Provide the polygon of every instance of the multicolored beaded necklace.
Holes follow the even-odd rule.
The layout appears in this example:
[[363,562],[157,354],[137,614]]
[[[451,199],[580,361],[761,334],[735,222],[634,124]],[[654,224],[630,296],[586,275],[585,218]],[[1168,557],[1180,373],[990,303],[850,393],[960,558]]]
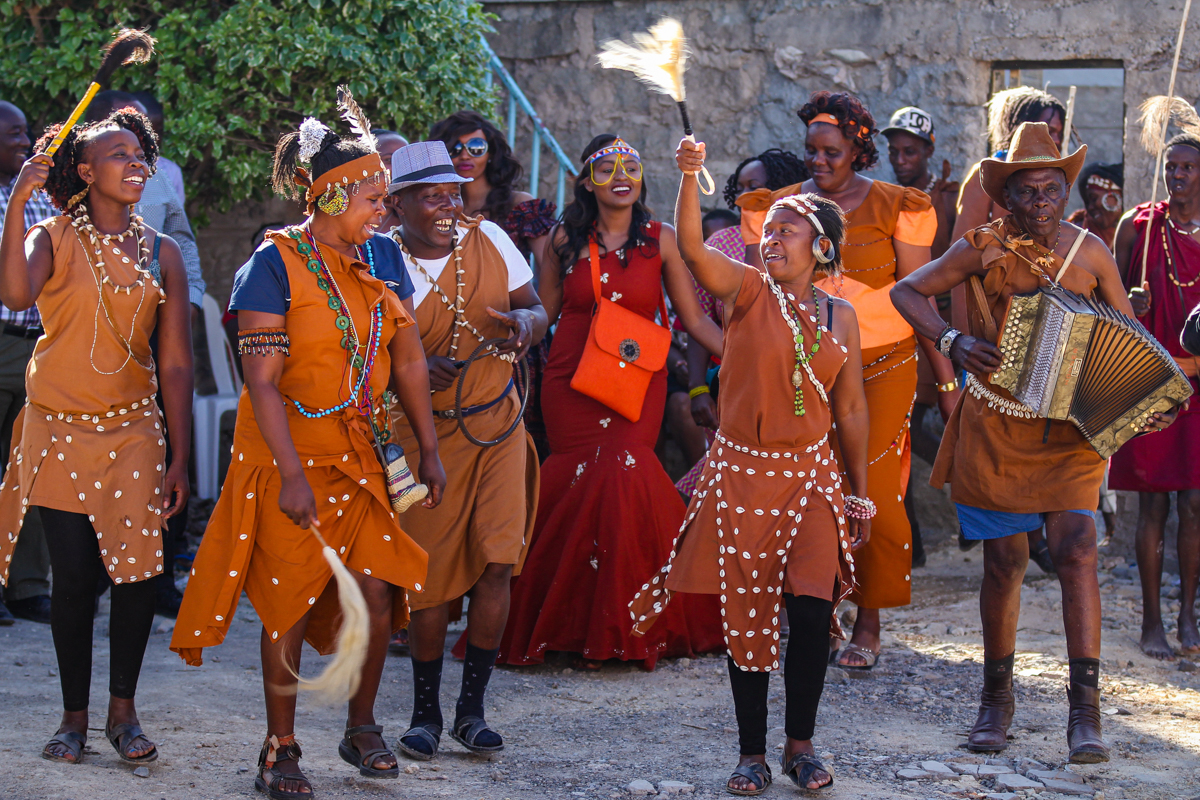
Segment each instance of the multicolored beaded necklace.
[[819,350],[821,337],[821,327],[819,319],[819,306],[816,286],[812,286],[814,313],[817,317],[815,340],[807,352],[805,347],[806,343],[798,312],[790,302],[784,297],[784,293],[774,280],[769,279],[769,284],[779,303],[784,320],[792,332],[795,348],[795,366],[791,376],[791,383],[795,389],[794,406],[795,416],[805,416],[806,412],[804,403],[803,380],[805,373],[817,389],[823,401],[829,403],[823,385],[818,381],[809,364]]
[[[363,348],[347,305],[332,273],[322,255],[318,244],[310,231],[290,228],[287,235],[298,241],[297,250],[307,258],[306,268],[317,277],[317,285],[326,293],[329,308],[336,313],[335,325],[342,333],[341,346],[348,351],[351,370],[358,370],[358,379],[351,388],[349,398],[333,407],[316,411],[308,411],[296,399],[291,401],[300,414],[311,419],[321,418],[339,412],[352,405],[367,417],[371,419],[373,406],[370,382],[381,338],[383,314],[380,303],[371,309],[371,325],[365,349],[366,359],[357,351]],[[370,276],[375,277],[374,253],[368,244],[358,247],[359,256],[367,263]]]

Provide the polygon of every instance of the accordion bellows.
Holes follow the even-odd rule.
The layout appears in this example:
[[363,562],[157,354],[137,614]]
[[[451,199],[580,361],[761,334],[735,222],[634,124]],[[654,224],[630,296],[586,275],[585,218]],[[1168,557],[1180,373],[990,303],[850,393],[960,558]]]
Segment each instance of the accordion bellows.
[[1192,395],[1190,382],[1169,353],[1139,322],[1094,299],[1053,286],[1029,295],[1012,296],[999,342],[1003,363],[989,381],[1006,389],[1038,417],[1071,421],[1104,459],[1109,457],[1139,432],[1153,413],[1170,410]]

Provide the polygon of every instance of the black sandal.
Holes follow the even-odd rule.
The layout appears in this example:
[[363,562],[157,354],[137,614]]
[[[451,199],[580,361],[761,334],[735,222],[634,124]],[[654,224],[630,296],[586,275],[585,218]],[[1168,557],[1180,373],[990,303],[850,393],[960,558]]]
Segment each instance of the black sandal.
[[[402,735],[396,743],[401,752],[407,757],[419,761],[428,761],[433,759],[437,754],[440,745],[441,727],[433,723],[427,723],[422,725],[412,727]],[[428,744],[433,751],[430,753],[426,753],[404,743],[407,738],[415,738]]]
[[353,744],[352,739],[357,735],[370,733],[381,734],[384,727],[377,725],[363,725],[346,728],[344,738],[338,747],[339,754],[344,761],[358,768],[360,775],[371,778],[398,778],[399,768],[398,764],[390,768],[379,769],[373,766],[376,760],[385,756],[391,756],[394,761],[395,757],[384,741],[384,747],[362,752]]
[[[293,734],[283,737],[269,736],[264,743],[258,761],[258,770],[255,780],[255,789],[266,794],[273,800],[309,800],[313,797],[311,784],[303,773],[284,773],[274,768],[275,764],[284,760],[293,760],[298,762],[302,755],[300,746]],[[290,780],[301,782],[308,788],[308,792],[296,791],[286,791],[279,788],[280,782]]]
[[[158,757],[157,749],[153,742],[146,737],[138,724],[134,723],[122,723],[110,728],[106,726],[105,734],[123,762],[135,764],[142,764],[155,761]],[[135,757],[128,755],[129,745],[139,737],[151,744],[151,751],[143,755]]]
[[[499,734],[490,728],[484,720],[478,716],[468,715],[457,719],[451,731],[451,737],[465,748],[474,753],[492,753],[501,751],[505,748],[503,741]],[[484,746],[476,744],[479,735],[488,730],[502,740],[498,745]]]
[[[63,731],[52,736],[43,749],[41,757],[50,761],[62,763],[77,764],[82,762],[83,749],[87,739],[86,735],[73,731]],[[73,755],[73,759],[53,754],[49,748],[56,744],[64,747]]]
[[[785,762],[785,757],[782,753],[780,759],[783,774],[789,778],[797,787],[807,792],[821,792],[832,786],[834,781],[833,774],[816,756],[800,752]],[[830,776],[830,781],[816,789],[809,789],[808,784],[816,771],[822,771]]]
[[[767,763],[753,762],[746,765],[739,765],[733,772],[725,787],[730,794],[741,796],[757,796],[763,794],[772,781],[772,773]],[[751,790],[741,790],[732,788],[730,784],[736,777],[741,777],[751,781],[755,788]]]

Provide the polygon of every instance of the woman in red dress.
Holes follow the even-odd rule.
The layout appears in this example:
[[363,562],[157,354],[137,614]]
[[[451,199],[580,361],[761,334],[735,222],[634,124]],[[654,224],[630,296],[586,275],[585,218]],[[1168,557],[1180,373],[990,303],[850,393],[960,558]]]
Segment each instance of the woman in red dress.
[[628,625],[628,603],[643,578],[665,562],[684,517],[685,505],[652,450],[661,425],[666,395],[666,367],[652,375],[637,423],[570,387],[587,342],[596,304],[588,252],[590,241],[599,245],[599,284],[603,297],[653,322],[665,287],[689,334],[711,352],[721,352],[721,331],[701,310],[670,226],[652,221],[645,205],[642,164],[635,150],[611,133],[594,138],[582,156],[584,166],[540,270],[540,293],[551,321],[558,321],[541,392],[551,455],[542,468],[538,513],[524,570],[515,583],[499,662],[517,665],[541,663],[547,650],[581,653],[585,666],[594,668],[607,658],[641,662],[650,670],[660,656],[682,656],[718,649],[723,643],[718,604],[713,597],[693,597],[672,606],[648,637],[634,639]]

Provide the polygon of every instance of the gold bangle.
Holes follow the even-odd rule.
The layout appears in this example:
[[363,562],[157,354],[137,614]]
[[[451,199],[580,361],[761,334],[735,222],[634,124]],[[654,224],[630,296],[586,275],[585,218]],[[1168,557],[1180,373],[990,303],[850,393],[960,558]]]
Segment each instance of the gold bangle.
[[710,389],[709,386],[703,384],[692,388],[688,391],[689,397],[693,399],[702,394],[710,393]]
[[945,393],[957,390],[959,386],[956,378],[950,382],[936,386],[939,393]]

